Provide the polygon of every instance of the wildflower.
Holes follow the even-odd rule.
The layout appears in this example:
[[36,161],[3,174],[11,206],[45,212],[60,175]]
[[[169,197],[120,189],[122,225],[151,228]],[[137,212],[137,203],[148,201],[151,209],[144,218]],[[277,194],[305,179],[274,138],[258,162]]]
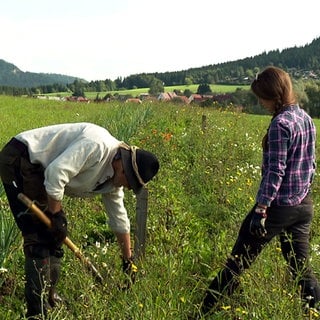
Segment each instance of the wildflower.
[[8,269],[4,268],[5,267],[0,267],[0,274],[8,272]]
[[248,313],[249,312],[238,307],[237,309],[236,307],[236,312],[241,313],[243,315],[247,315]]
[[183,303],[187,302],[186,301],[184,297],[180,297],[180,301]]
[[248,186],[252,186],[252,181],[249,177],[246,182],[247,187]]
[[173,136],[173,134],[171,133],[163,133],[162,136],[165,141],[170,141]]
[[319,313],[316,309],[311,308],[309,309],[310,319],[317,318],[317,319],[320,318],[320,314]]
[[231,309],[231,306],[229,305],[227,306],[223,306],[221,307],[223,311],[224,309],[226,311]]
[[320,255],[320,245],[316,244],[312,244],[312,250],[316,255]]
[[101,251],[103,252],[101,253],[105,255],[107,252],[108,247],[107,249],[108,246],[106,244],[102,249]]

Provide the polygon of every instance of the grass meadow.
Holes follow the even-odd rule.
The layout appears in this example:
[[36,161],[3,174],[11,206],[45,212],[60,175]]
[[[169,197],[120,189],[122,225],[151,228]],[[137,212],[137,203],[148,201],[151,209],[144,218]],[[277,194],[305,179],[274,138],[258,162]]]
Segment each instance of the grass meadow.
[[[90,319],[127,320],[184,320],[198,310],[200,302],[210,280],[223,264],[232,247],[242,220],[253,204],[260,177],[261,150],[260,143],[270,120],[270,116],[258,116],[197,107],[155,103],[136,105],[116,103],[87,104],[38,100],[29,98],[17,98],[0,96],[0,148],[17,132],[37,127],[59,123],[89,121],[105,127],[117,138],[154,152],[159,158],[161,167],[157,176],[148,186],[149,193],[146,254],[138,263],[139,271],[136,282],[130,290],[124,291],[118,288],[125,280],[121,270],[120,252],[111,231],[106,223],[106,216],[99,198],[91,199],[73,199],[65,197],[64,206],[69,222],[69,236],[91,260],[106,280],[103,286],[96,284],[92,277],[66,248],[58,291],[66,300],[66,304],[53,310],[49,315],[49,320],[79,320]],[[231,297],[225,298],[210,319],[252,319],[293,320],[304,319],[297,287],[290,279],[276,239],[274,239],[248,271],[242,276],[240,290]],[[1,191],[0,206],[2,226],[1,237],[1,251],[7,253],[0,255],[0,314],[2,320],[24,319],[25,306],[24,297],[22,238],[16,232],[4,193]],[[312,228],[311,251],[312,264],[319,277],[320,263],[319,230],[320,182],[317,174],[313,188],[313,195],[316,213]],[[130,190],[125,192],[125,201],[132,224],[132,236],[134,239],[136,198]],[[315,122],[320,133],[320,123],[317,118]],[[5,241],[5,234],[10,231],[9,240]],[[316,319],[316,315],[310,314],[307,319]],[[202,127],[204,115],[206,119],[206,126]]]

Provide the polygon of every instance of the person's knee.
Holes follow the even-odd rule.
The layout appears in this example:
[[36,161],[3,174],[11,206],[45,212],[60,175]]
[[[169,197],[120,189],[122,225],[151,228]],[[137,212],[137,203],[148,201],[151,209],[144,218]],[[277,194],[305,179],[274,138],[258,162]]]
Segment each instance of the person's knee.
[[32,294],[33,291],[37,294],[41,294],[42,290],[49,284],[50,278],[49,274],[50,264],[49,250],[41,246],[28,246],[24,248],[25,258],[25,266],[26,286],[26,290]]

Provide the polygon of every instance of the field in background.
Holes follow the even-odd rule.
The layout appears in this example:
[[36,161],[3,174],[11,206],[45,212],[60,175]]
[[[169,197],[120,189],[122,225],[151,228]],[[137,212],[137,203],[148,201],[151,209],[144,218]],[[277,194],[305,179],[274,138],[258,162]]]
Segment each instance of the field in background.
[[[95,99],[98,94],[100,98],[103,98],[106,94],[110,94],[115,95],[115,94],[126,95],[130,95],[136,97],[149,91],[149,88],[138,88],[140,89],[120,90],[116,91],[96,92],[85,92],[86,97],[90,99]],[[238,86],[240,85],[210,85],[211,91],[218,94],[223,93],[233,92],[240,88],[245,89],[249,89],[249,85]],[[196,93],[199,85],[197,83],[192,85],[168,86],[164,87],[165,92],[172,92],[175,90],[179,90],[182,92],[189,89],[192,93]],[[63,92],[59,93],[53,93],[48,95],[54,96],[58,95],[62,97],[71,95],[70,92]]]
[[[104,104],[85,104],[0,96],[0,148],[17,132],[54,123],[89,121],[105,127],[118,138],[156,153],[160,161],[160,172],[149,185],[149,204],[146,257],[138,262],[139,271],[136,284],[128,291],[122,291],[119,286],[124,280],[118,247],[106,223],[106,217],[99,199],[64,199],[64,206],[69,222],[71,239],[80,246],[106,279],[104,286],[96,285],[90,275],[86,273],[77,259],[67,250],[64,259],[59,292],[68,302],[67,306],[55,309],[49,316],[49,320],[119,319],[150,320],[187,320],[189,315],[195,312],[208,284],[208,279],[214,275],[224,262],[231,249],[242,219],[253,204],[260,176],[261,149],[260,142],[270,120],[269,116],[258,116],[189,106],[184,107],[167,104],[123,104],[115,102]],[[297,288],[290,279],[276,239],[265,250],[253,266],[241,279],[241,290],[233,296],[224,300],[212,319],[229,320],[273,319],[277,320],[302,319],[301,307]],[[25,305],[23,299],[23,257],[20,235],[13,244],[3,267],[8,271],[0,274],[4,282],[0,290],[0,315],[3,320],[21,320]],[[313,192],[316,214],[313,226],[312,251],[312,261],[315,271],[320,270],[319,231],[320,181],[316,175]],[[135,229],[135,195],[126,190],[126,204],[132,223],[133,236]],[[0,199],[1,218],[12,219],[3,193]],[[206,119],[206,127],[202,127],[204,115]],[[316,120],[316,126],[320,131],[320,121]]]

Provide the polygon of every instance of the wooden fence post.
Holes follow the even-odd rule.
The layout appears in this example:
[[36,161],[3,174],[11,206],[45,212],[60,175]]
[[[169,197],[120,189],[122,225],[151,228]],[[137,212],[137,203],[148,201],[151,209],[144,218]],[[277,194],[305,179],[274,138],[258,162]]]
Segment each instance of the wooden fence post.
[[148,208],[148,192],[147,188],[143,187],[140,192],[136,195],[136,227],[134,247],[134,254],[135,258],[139,259],[145,255],[146,237],[147,212]]
[[207,125],[207,119],[206,115],[202,115],[202,130],[203,132],[206,131]]

